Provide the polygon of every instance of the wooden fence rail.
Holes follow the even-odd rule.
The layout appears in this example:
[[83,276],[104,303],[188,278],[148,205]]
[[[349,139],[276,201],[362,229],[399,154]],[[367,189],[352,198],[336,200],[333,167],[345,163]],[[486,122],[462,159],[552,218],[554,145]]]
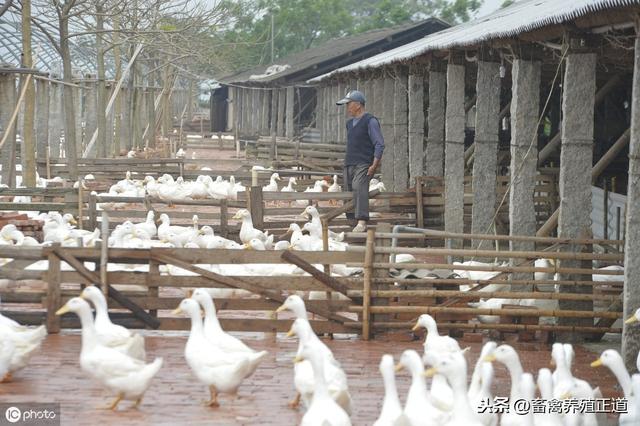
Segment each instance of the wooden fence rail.
[[[367,231],[365,247],[354,247],[345,252],[298,252],[152,248],[148,249],[108,249],[109,269],[101,278],[100,273],[101,248],[29,247],[0,246],[0,279],[21,280],[41,280],[44,284],[38,289],[1,290],[3,313],[27,324],[46,323],[50,332],[69,327],[78,327],[78,321],[71,317],[58,318],[53,314],[62,303],[79,293],[85,284],[106,285],[109,290],[109,304],[115,321],[131,328],[156,327],[162,330],[189,328],[187,319],[172,317],[168,311],[176,306],[189,288],[204,287],[214,289],[223,327],[235,331],[287,331],[290,321],[289,317],[272,318],[270,313],[291,293],[308,291],[339,293],[344,297],[307,301],[307,310],[325,319],[312,321],[315,331],[323,333],[357,333],[367,339],[382,331],[407,330],[418,315],[428,313],[434,315],[442,329],[475,332],[483,330],[526,334],[568,331],[598,336],[605,332],[621,332],[614,324],[621,316],[621,311],[609,308],[620,301],[623,278],[620,271],[604,271],[594,268],[563,268],[561,262],[566,259],[576,259],[615,262],[620,261],[620,255],[582,252],[576,254],[552,251],[512,252],[506,250],[496,253],[497,257],[532,261],[539,257],[560,259],[560,267],[540,268],[531,266],[461,265],[432,262],[406,263],[384,261],[390,254],[411,251],[409,247],[390,248],[384,244],[395,233]],[[415,271],[428,268],[435,272],[459,270],[492,271],[497,274],[494,278],[483,280],[456,278],[408,278],[409,274],[399,276],[396,270]],[[510,272],[582,274],[582,280],[525,280],[508,277]],[[477,255],[477,251],[421,248],[413,250],[414,255],[435,259],[451,254],[461,257]],[[354,277],[332,277],[310,265],[328,265],[331,270],[339,264],[362,269],[362,275]],[[559,301],[593,301],[594,310],[559,309],[547,304]],[[537,291],[536,285],[552,285],[588,286],[592,292]],[[554,325],[557,318],[581,318],[600,319],[592,326]],[[501,307],[473,307],[466,304],[483,298],[505,299]],[[459,285],[503,285],[490,291],[461,291]],[[297,266],[312,274],[290,275],[291,269],[275,271],[287,263]],[[591,275],[608,276],[617,281],[591,281]],[[519,300],[530,300],[529,304],[520,307]],[[576,242],[562,239],[568,245]]]

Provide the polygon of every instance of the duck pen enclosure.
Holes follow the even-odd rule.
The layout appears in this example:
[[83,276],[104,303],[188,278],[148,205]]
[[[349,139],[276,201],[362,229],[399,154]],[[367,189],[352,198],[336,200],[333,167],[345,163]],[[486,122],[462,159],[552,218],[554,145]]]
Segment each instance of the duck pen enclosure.
[[[620,240],[569,239],[532,237],[489,236],[432,231],[395,233],[383,225],[366,233],[348,233],[347,238],[366,241],[364,246],[350,245],[346,251],[234,250],[154,248],[140,249],[62,247],[56,244],[49,247],[0,247],[0,279],[13,282],[1,294],[4,314],[26,324],[47,324],[49,332],[57,332],[62,328],[79,328],[76,317],[56,317],[55,311],[87,285],[97,285],[108,295],[110,313],[114,321],[131,328],[182,330],[189,327],[187,319],[174,317],[169,313],[192,288],[206,288],[214,298],[223,328],[232,331],[284,332],[289,329],[291,317],[273,313],[289,294],[299,294],[305,299],[315,332],[356,334],[368,339],[380,333],[395,331],[409,332],[420,314],[428,313],[436,318],[439,328],[452,333],[479,333],[486,330],[521,341],[536,339],[548,340],[561,333],[581,333],[596,341],[606,333],[621,333],[621,328],[615,324],[621,318],[623,271],[619,264],[625,255],[598,249],[622,245]],[[469,249],[448,249],[451,240],[494,240],[499,250]],[[535,251],[515,251],[502,248],[504,244],[515,240],[535,242]],[[424,239],[444,248],[405,247],[399,242],[413,242]]]

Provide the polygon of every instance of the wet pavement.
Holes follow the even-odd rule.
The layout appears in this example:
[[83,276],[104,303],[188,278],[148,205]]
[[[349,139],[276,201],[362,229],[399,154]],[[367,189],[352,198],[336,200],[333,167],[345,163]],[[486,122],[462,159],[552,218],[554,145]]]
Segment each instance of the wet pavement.
[[[219,408],[207,408],[201,403],[209,397],[206,387],[195,379],[184,359],[185,332],[161,333],[154,332],[146,337],[148,359],[159,356],[164,358],[164,365],[153,381],[139,409],[131,408],[132,402],[123,401],[116,412],[103,409],[112,398],[79,369],[80,336],[76,334],[49,335],[27,368],[15,374],[12,382],[0,384],[0,402],[57,402],[61,404],[63,424],[85,425],[108,424],[126,424],[145,425],[149,424],[284,425],[299,424],[303,410],[296,411],[288,408],[287,403],[294,395],[292,361],[297,342],[281,334],[235,333],[256,350],[269,350],[269,355],[251,378],[247,379],[241,387],[238,400],[222,394]],[[354,408],[353,425],[371,425],[379,414],[383,396],[383,386],[377,366],[382,354],[391,353],[397,360],[404,349],[415,349],[422,353],[422,340],[412,340],[408,333],[388,336],[368,342],[353,338],[324,339],[347,372]],[[588,364],[599,356],[582,347],[575,347],[574,375],[600,387],[605,398],[621,396],[615,380],[606,368],[592,369]],[[542,344],[516,344],[525,370],[534,373],[540,368],[549,366],[550,347]],[[496,363],[496,377],[494,381],[494,394],[508,396],[510,383],[505,367]],[[471,347],[466,359],[472,367],[480,351],[481,344],[461,339],[461,347]],[[404,400],[410,381],[407,373],[400,373],[397,379],[400,398]],[[609,347],[617,347],[612,341]]]

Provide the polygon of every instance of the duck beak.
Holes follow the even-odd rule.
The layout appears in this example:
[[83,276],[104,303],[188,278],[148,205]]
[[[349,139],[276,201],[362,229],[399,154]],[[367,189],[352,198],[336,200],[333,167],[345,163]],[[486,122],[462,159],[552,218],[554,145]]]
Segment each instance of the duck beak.
[[428,369],[423,372],[423,375],[428,378],[432,378],[436,373],[437,375],[437,369],[434,367]]
[[70,310],[66,303],[65,305],[58,310],[56,311],[55,315],[60,316],[66,313],[70,312]]
[[282,305],[278,307],[275,311],[275,313],[278,313],[283,311],[287,309],[285,305]]
[[560,395],[559,399],[562,400],[563,400],[571,398],[571,394],[570,392],[566,392],[561,395]]
[[173,313],[171,314],[175,315],[182,314],[183,311],[182,311],[180,307],[177,308],[171,312]]
[[417,331],[420,327],[419,322],[415,322],[417,323],[412,327],[412,331]]
[[639,320],[634,316],[636,315],[632,315],[632,316],[625,320],[625,324],[631,324],[636,322]]
[[188,289],[190,290],[187,290],[187,296],[185,297],[190,298],[191,298],[193,294],[194,291],[192,289]]
[[553,358],[550,361],[549,365],[552,367],[556,367],[556,364]]
[[304,360],[305,359],[300,356],[296,356],[293,361],[295,365],[295,363],[298,363],[304,361]]
[[294,336],[295,334],[293,330],[294,329],[290,329],[285,336],[289,338]]
[[403,364],[399,363],[395,366],[394,370],[396,373],[404,370],[404,368]]
[[244,250],[253,250],[253,249],[250,244],[246,243],[243,246]]
[[484,362],[493,362],[497,359],[496,358],[494,354],[488,354],[490,355],[486,355],[483,359]]
[[598,360],[593,361],[590,365],[592,368],[599,367],[603,365],[601,358],[596,359]]

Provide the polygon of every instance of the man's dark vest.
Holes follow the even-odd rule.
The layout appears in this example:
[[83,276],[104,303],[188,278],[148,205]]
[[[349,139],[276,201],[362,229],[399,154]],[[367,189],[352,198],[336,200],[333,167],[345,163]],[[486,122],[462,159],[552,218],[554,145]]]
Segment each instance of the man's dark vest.
[[374,156],[374,144],[369,135],[368,128],[370,120],[376,118],[369,113],[365,113],[359,120],[355,126],[353,126],[353,118],[347,122],[347,147],[344,165],[372,164]]

